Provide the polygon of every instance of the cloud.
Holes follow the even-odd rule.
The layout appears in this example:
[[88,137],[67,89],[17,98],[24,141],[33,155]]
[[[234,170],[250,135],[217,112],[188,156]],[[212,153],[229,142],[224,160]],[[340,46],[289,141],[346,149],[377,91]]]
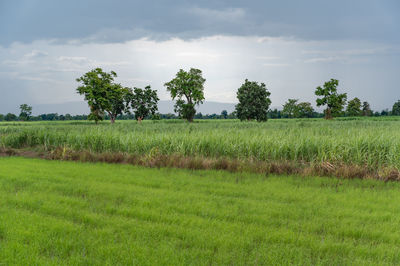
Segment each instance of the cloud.
[[[300,39],[262,36],[230,36],[216,35],[190,40],[176,38],[160,41],[156,41],[146,38],[119,43],[93,43],[69,44],[50,41],[38,41],[28,44],[15,44],[9,47],[0,47],[0,93],[7,92],[7,97],[0,98],[0,113],[9,112],[11,106],[18,106],[22,101],[33,104],[46,104],[79,101],[83,99],[74,92],[77,85],[75,79],[95,67],[101,67],[106,71],[115,70],[118,74],[116,81],[130,87],[143,87],[150,84],[156,90],[163,101],[171,98],[162,84],[173,78],[180,68],[187,69],[194,67],[202,69],[205,79],[205,95],[207,101],[236,102],[236,89],[247,79],[265,83],[271,92],[273,106],[280,106],[289,98],[297,98],[315,104],[314,89],[330,78],[340,79],[340,90],[345,87],[350,97],[359,97],[370,102],[373,108],[382,109],[392,105],[393,98],[399,97],[396,77],[400,64],[400,56],[395,47],[373,42],[355,41],[305,41]],[[31,51],[45,51],[46,55],[35,56],[41,54]],[[20,96],[23,90],[24,97]],[[36,55],[30,57],[26,54]]]
[[163,41],[174,38],[179,38],[187,40],[216,35],[247,36],[292,37],[305,40],[353,40],[376,41],[399,44],[400,16],[400,3],[396,0],[384,0],[378,1],[366,0],[340,0],[328,2],[316,0],[300,1],[274,1],[256,0],[252,1],[236,0],[223,0],[217,1],[207,0],[194,2],[183,0],[166,1],[162,0],[146,1],[125,1],[87,0],[83,3],[74,1],[56,1],[48,0],[34,1],[24,0],[20,1],[2,0],[0,11],[0,45],[7,46],[15,42],[31,43],[36,40],[53,40],[59,43],[77,44],[86,43],[121,43],[136,39],[147,38],[158,41]]
[[241,8],[226,8],[221,10],[206,8],[196,7],[194,7],[184,11],[197,16],[208,23],[212,23],[218,21],[234,23],[238,23],[244,19],[246,15],[245,9]]
[[346,60],[346,58],[334,57],[317,57],[315,58],[307,59],[303,62],[308,63],[314,63],[327,62],[344,61]]
[[65,62],[82,63],[88,63],[93,62],[86,57],[82,56],[59,56],[57,59],[60,61]]
[[290,66],[290,64],[282,63],[264,63],[261,65],[268,67],[283,67]]
[[32,51],[26,54],[25,53],[25,57],[30,58],[40,58],[48,56],[48,53],[42,51],[36,50],[32,50]]

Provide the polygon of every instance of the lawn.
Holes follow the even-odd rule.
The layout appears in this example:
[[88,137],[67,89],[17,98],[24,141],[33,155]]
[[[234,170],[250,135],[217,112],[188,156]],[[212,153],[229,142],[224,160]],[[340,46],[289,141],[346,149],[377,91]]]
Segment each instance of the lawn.
[[197,265],[214,264],[254,265],[269,264],[324,264],[329,265],[400,264],[400,184],[396,182],[385,182],[373,180],[346,180],[333,178],[284,176],[269,176],[246,173],[232,173],[221,171],[196,171],[168,168],[152,169],[129,165],[83,163],[9,157],[0,159],[0,265],[42,265],[46,264],[91,265],[144,265],[167,264],[171,265],[192,264]]

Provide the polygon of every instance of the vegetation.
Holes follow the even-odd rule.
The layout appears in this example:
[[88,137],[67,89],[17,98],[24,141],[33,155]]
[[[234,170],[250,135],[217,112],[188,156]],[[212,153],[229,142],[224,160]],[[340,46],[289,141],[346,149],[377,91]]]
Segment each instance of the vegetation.
[[110,127],[105,123],[100,123],[96,126],[85,122],[58,122],[0,123],[0,147],[9,148],[42,149],[50,151],[58,148],[75,151],[88,151],[96,153],[105,152],[118,152],[144,156],[161,154],[166,155],[199,156],[207,158],[226,158],[242,160],[271,161],[282,162],[289,161],[316,164],[328,162],[334,165],[346,164],[351,165],[355,164],[366,168],[377,169],[387,166],[400,169],[400,129],[399,118],[395,117],[379,118],[361,118],[338,119],[330,122],[314,119],[271,120],[270,123],[239,123],[233,120],[224,120],[214,121],[210,120],[196,121],[189,125],[178,120],[147,121],[139,128],[136,122],[128,121],[121,121]]
[[370,107],[370,104],[366,101],[363,102],[362,110],[363,116],[372,116],[372,111]]
[[202,71],[198,69],[192,68],[187,72],[181,69],[180,69],[175,78],[168,82],[164,84],[166,88],[170,93],[173,100],[177,99],[175,106],[175,112],[188,121],[192,122],[196,112],[195,107],[204,101],[204,84],[206,80],[202,76]]
[[311,104],[312,103],[306,102],[299,102],[301,103],[297,104],[297,118],[310,118],[314,117],[314,113],[315,113],[314,109]]
[[282,113],[285,115],[289,118],[293,118],[297,116],[298,109],[297,106],[298,99],[288,99],[288,100],[283,106]]
[[339,94],[338,95],[337,88],[339,81],[335,79],[331,79],[330,81],[324,83],[323,88],[319,86],[320,87],[316,87],[315,96],[322,96],[316,100],[317,106],[326,106],[325,115],[325,119],[332,119],[334,115],[337,115],[341,113],[347,99],[347,93]]
[[97,123],[103,119],[105,113],[107,113],[112,124],[114,124],[116,119],[124,114],[130,114],[130,107],[134,110],[135,118],[139,121],[150,115],[154,116],[157,109],[157,103],[159,99],[155,90],[151,90],[151,86],[147,86],[144,90],[137,87],[133,90],[120,84],[114,83],[114,78],[118,76],[113,70],[109,73],[103,72],[101,68],[96,68],[76,80],[83,84],[76,89],[78,93],[85,96],[85,100],[87,101],[90,108],[89,120],[93,120]]
[[136,120],[140,122],[146,117],[150,115],[154,115],[158,109],[157,102],[158,104],[159,99],[155,90],[152,90],[150,86],[146,86],[145,89],[138,88],[134,88],[133,92],[130,93],[128,97],[128,102],[130,103],[135,115]]
[[309,102],[304,102],[298,103],[298,99],[288,99],[288,100],[283,106],[282,114],[284,117],[291,118],[310,118],[314,117],[314,112],[315,112],[313,108]]
[[214,171],[194,171],[167,169],[149,169],[130,166],[103,164],[89,164],[16,158],[0,158],[0,211],[2,219],[0,226],[0,263],[7,265],[99,265],[132,264],[145,265],[168,264],[178,265],[195,263],[200,265],[211,264],[324,264],[328,265],[365,264],[399,264],[398,240],[400,236],[397,226],[399,222],[398,209],[400,183],[386,183],[369,180],[341,180],[326,178],[301,178],[289,176],[285,178],[272,176]]
[[392,108],[392,115],[394,115],[399,116],[400,114],[400,100],[396,101],[398,102],[395,102]]
[[[109,118],[113,124],[118,119],[125,120],[134,118],[140,122],[145,118],[150,118],[154,120],[178,118],[175,114],[164,114],[156,113],[159,99],[156,91],[147,86],[143,89],[137,88],[131,89],[114,83],[114,78],[118,76],[113,70],[109,73],[103,72],[101,68],[96,68],[76,80],[83,84],[77,88],[77,92],[85,96],[90,108],[90,115],[58,115],[57,113],[43,114],[32,118],[32,107],[26,104],[20,106],[21,112],[19,117],[11,113],[4,115],[0,114],[0,121],[24,121],[31,120],[35,121],[76,120],[95,120],[96,124],[105,118]],[[273,119],[282,118],[318,118],[322,115],[315,111],[310,102],[302,102],[298,103],[299,99],[289,99],[283,106],[283,111],[268,109],[271,103],[270,94],[263,83],[250,82],[246,79],[244,84],[238,90],[237,95],[239,102],[235,111],[230,114],[224,109],[220,115],[196,113],[195,106],[204,102],[204,80],[201,70],[192,68],[188,72],[181,69],[173,80],[164,84],[170,92],[173,99],[177,99],[174,110],[180,117],[192,122],[194,118],[199,119],[232,119],[266,121],[268,117]],[[400,115],[400,100],[393,105],[392,112],[387,109],[373,113],[368,102],[364,101],[361,106],[361,101],[356,97],[348,103],[345,114],[342,110],[347,101],[347,93],[337,94],[338,80],[332,79],[324,84],[323,88],[318,87],[315,92],[316,96],[322,96],[316,100],[318,106],[327,106],[324,115],[326,119],[331,119],[334,115],[339,117],[344,116],[377,116]],[[131,115],[130,108],[132,108],[135,116]]]
[[353,100],[348,101],[348,103],[347,107],[346,112],[348,116],[361,116],[363,112],[361,109],[361,103],[360,99],[356,97],[357,98],[351,99]]
[[19,119],[22,121],[28,121],[30,119],[32,112],[32,107],[26,104],[22,104],[21,106],[20,104],[20,112]]
[[102,120],[105,112],[107,112],[112,123],[114,123],[117,116],[123,113],[126,109],[125,101],[129,92],[128,88],[124,88],[119,84],[114,83],[114,78],[118,76],[113,70],[109,73],[103,72],[101,68],[96,68],[75,80],[83,84],[76,89],[78,93],[85,96],[85,99],[88,103],[90,110],[89,120],[93,120],[97,123]]
[[18,118],[15,114],[9,113],[8,113],[4,116],[4,120],[7,121],[17,121],[17,117]]
[[249,120],[266,121],[269,108],[271,101],[269,97],[271,93],[267,89],[264,83],[259,84],[256,82],[251,82],[246,79],[244,85],[243,83],[237,92],[237,98],[239,102],[236,106],[236,111],[237,117],[241,120]]

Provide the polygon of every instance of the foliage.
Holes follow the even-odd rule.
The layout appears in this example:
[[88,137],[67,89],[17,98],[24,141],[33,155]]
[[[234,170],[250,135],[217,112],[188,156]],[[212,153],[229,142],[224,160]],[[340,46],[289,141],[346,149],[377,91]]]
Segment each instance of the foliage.
[[283,111],[281,111],[276,108],[272,110],[269,110],[268,113],[268,118],[275,119],[281,119],[283,117],[282,112]]
[[112,84],[107,91],[107,103],[104,107],[104,111],[106,111],[110,117],[111,123],[114,123],[118,115],[120,115],[125,112],[128,112],[129,106],[128,107],[129,104],[127,100],[129,97],[131,91],[129,88],[123,87],[119,84]]
[[198,105],[204,101],[204,82],[206,81],[202,76],[202,71],[198,69],[192,68],[187,72],[181,69],[180,69],[175,78],[168,82],[164,84],[166,88],[170,93],[173,100],[177,99],[175,106],[175,110],[179,115],[188,121],[192,122],[196,112],[195,110],[195,106]]
[[399,116],[400,114],[400,100],[396,101],[398,102],[395,102],[392,108],[392,115],[394,115]]
[[153,149],[157,148],[163,155],[177,154],[191,156],[202,156],[216,158],[252,158],[263,161],[337,162],[362,165],[366,167],[377,168],[382,165],[400,168],[400,141],[399,118],[395,117],[371,118],[360,117],[345,121],[340,118],[330,123],[317,119],[302,120],[301,123],[294,119],[290,120],[284,119],[272,120],[268,123],[240,123],[230,120],[202,120],[189,126],[179,120],[143,121],[143,126],[139,127],[131,121],[122,121],[111,127],[105,123],[101,123],[97,126],[87,127],[87,122],[32,122],[27,125],[23,123],[0,123],[0,147],[18,148],[25,147],[52,149],[59,147],[80,151],[89,150],[95,152],[118,152],[130,154],[146,155]]
[[88,120],[94,120],[97,125],[99,121],[103,121],[104,117],[104,112],[102,110],[98,109],[97,110],[95,106],[89,106],[90,110],[90,112],[88,116],[87,117]]
[[298,99],[288,99],[288,101],[283,105],[283,109],[281,113],[284,117],[291,118],[312,118],[314,115],[314,110],[310,103],[308,102],[302,102],[298,103]]
[[151,115],[151,120],[161,120],[161,114],[159,113],[155,113]]
[[21,106],[20,104],[20,114],[19,116],[20,120],[24,121],[28,121],[30,119],[32,112],[32,107],[26,104],[22,104]]
[[339,81],[335,79],[331,79],[330,81],[324,83],[323,88],[319,86],[320,87],[316,87],[315,96],[322,96],[316,100],[317,106],[327,106],[325,113],[325,119],[331,119],[335,115],[339,115],[342,111],[347,99],[347,93],[339,94],[337,92],[337,88]]
[[150,86],[146,86],[145,89],[138,88],[134,88],[133,92],[129,94],[128,102],[130,103],[135,115],[135,119],[141,122],[145,118],[150,115],[154,116],[158,108],[157,104],[159,100],[156,90],[152,90]]
[[363,116],[372,116],[372,110],[370,108],[370,104],[366,101],[364,101],[362,107],[362,112]]
[[95,120],[96,123],[102,120],[105,112],[107,112],[112,123],[114,123],[117,116],[123,113],[127,107],[125,101],[126,97],[129,92],[128,88],[124,88],[119,84],[114,83],[114,78],[118,76],[113,70],[109,73],[103,72],[101,68],[97,68],[88,72],[75,81],[79,82],[83,84],[76,89],[78,93],[85,96],[85,99],[88,103],[91,112],[88,119]]
[[228,114],[227,110],[223,110],[221,113],[221,117],[224,119],[227,119],[228,118]]
[[289,118],[293,118],[298,116],[298,107],[297,105],[298,99],[288,99],[288,100],[283,106],[282,114],[288,117]]
[[271,93],[267,89],[264,83],[259,84],[256,82],[251,82],[246,79],[244,84],[238,89],[237,93],[237,97],[239,102],[236,106],[236,111],[237,117],[241,120],[250,120],[254,119],[258,121],[267,121],[267,115],[271,101],[269,97]]
[[17,116],[16,115],[11,113],[7,113],[4,117],[4,120],[7,121],[15,121],[17,120]]
[[360,99],[356,97],[357,98],[351,99],[353,100],[348,101],[346,112],[348,116],[361,116],[363,111],[361,109],[361,103]]
[[311,104],[312,103],[306,102],[301,102],[296,106],[297,108],[296,117],[299,118],[312,118],[314,115],[314,109]]

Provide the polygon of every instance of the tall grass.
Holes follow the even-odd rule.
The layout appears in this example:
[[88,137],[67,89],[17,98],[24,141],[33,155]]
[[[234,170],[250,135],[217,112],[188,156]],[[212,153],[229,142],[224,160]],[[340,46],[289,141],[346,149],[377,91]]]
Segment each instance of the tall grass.
[[366,119],[325,121],[317,119],[313,120],[271,120],[266,123],[248,122],[241,122],[232,120],[222,121],[202,121],[190,124],[176,120],[168,121],[147,121],[140,125],[132,121],[119,121],[114,125],[103,123],[96,125],[86,122],[45,122],[23,123],[0,123],[0,146],[6,148],[20,148],[39,147],[48,150],[63,147],[77,151],[84,150],[92,152],[120,152],[139,155],[143,155],[155,152],[165,155],[176,154],[187,156],[201,156],[213,158],[253,159],[264,161],[272,160],[276,161],[333,162],[338,162],[365,165],[369,167],[387,166],[400,168],[400,119],[378,119],[370,118]]

